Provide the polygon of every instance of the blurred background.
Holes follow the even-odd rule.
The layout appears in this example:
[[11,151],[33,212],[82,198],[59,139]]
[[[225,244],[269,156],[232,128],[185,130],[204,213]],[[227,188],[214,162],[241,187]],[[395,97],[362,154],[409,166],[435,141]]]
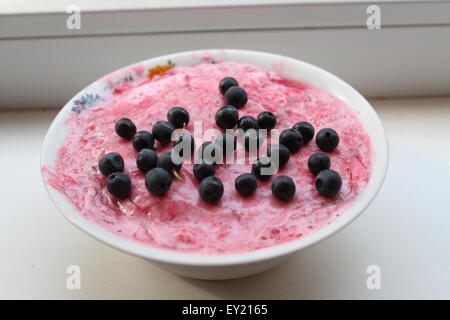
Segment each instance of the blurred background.
[[[317,65],[343,78],[368,97],[390,97],[444,95],[450,92],[449,68],[450,64],[450,3],[446,1],[428,1],[308,0],[112,0],[2,0],[0,4],[0,71],[0,108],[60,107],[80,89],[112,70],[147,58],[180,51],[214,48],[234,48],[266,51],[294,57]],[[376,14],[378,14],[381,30],[372,26],[377,23]],[[79,14],[79,24],[74,23],[73,14]]]

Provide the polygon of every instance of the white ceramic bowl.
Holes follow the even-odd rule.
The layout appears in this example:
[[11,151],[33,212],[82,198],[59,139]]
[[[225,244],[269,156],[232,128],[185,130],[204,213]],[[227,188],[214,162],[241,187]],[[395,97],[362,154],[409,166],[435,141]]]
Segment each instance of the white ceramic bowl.
[[[202,50],[174,54],[150,59],[137,64],[148,68],[166,64],[169,60],[178,65],[194,65],[205,62],[205,59],[216,59],[247,63],[273,71],[286,78],[307,82],[337,96],[357,113],[371,140],[373,149],[372,172],[367,186],[342,215],[335,219],[332,223],[312,234],[290,242],[242,254],[203,256],[172,251],[152,247],[113,234],[83,217],[64,195],[44,182],[50,198],[54,204],[72,223],[91,236],[113,247],[128,253],[145,258],[154,264],[177,274],[189,277],[204,279],[228,279],[252,275],[269,269],[280,263],[293,254],[322,240],[342,229],[362,213],[375,196],[383,182],[388,167],[388,145],[385,132],[378,116],[366,99],[348,84],[330,73],[310,64],[295,59],[267,53],[238,50]],[[44,143],[41,158],[41,166],[52,166],[55,161],[58,149],[67,133],[67,128],[64,123],[69,116],[75,101],[88,94],[100,94],[105,90],[104,83],[97,81],[85,88],[67,103],[55,118],[48,131]],[[129,67],[113,72],[113,77],[122,78]]]

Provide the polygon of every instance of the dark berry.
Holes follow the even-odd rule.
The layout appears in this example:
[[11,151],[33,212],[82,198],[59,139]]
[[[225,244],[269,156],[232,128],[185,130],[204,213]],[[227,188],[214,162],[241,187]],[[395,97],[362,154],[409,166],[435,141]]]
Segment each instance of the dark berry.
[[310,156],[308,160],[308,167],[311,173],[315,175],[322,171],[330,168],[330,159],[328,155],[322,152],[318,152]]
[[149,192],[155,195],[160,196],[164,194],[168,191],[170,187],[172,182],[172,178],[170,174],[165,170],[161,168],[154,168],[147,173],[145,177],[145,185]]
[[340,174],[333,170],[327,169],[318,173],[316,177],[315,182],[316,188],[320,194],[326,196],[331,197],[335,195],[340,191],[342,184],[342,180]]
[[100,172],[105,176],[107,176],[112,173],[117,172],[122,172],[124,169],[124,161],[120,154],[114,152],[110,152],[112,153],[105,154],[100,160],[98,164]]
[[165,152],[159,156],[157,163],[157,167],[162,168],[169,172],[169,173],[174,174],[174,171],[178,173],[181,169],[182,165],[181,158],[174,153],[167,151],[169,152]]
[[135,150],[139,152],[140,150],[145,149],[152,149],[154,146],[154,140],[153,136],[150,132],[142,130],[143,131],[138,131],[134,136],[132,142],[132,144]]
[[122,118],[118,120],[117,120],[115,124],[115,132],[121,137],[128,140],[131,140],[136,133],[136,127],[135,125],[130,119],[126,118]]
[[338,133],[334,130],[330,128],[324,128],[319,131],[316,136],[316,143],[317,145],[322,151],[329,152],[333,151],[338,145],[340,140]]
[[237,86],[231,86],[226,92],[224,96],[225,98],[226,103],[233,106],[238,109],[243,107],[247,102],[248,98],[246,91],[242,88]]
[[188,111],[181,107],[173,107],[168,111],[167,116],[168,121],[176,128],[182,128],[186,127],[189,122],[190,119]]
[[190,157],[194,152],[195,148],[195,141],[191,134],[188,132],[183,132],[174,139],[173,146],[174,147],[173,151],[178,152],[178,153],[181,157],[184,155],[184,151],[186,151],[187,152],[186,157]]
[[272,162],[279,168],[283,167],[284,166],[288,163],[290,157],[290,153],[289,149],[285,146],[280,144],[276,144],[270,146],[267,151],[267,155],[271,158]]
[[209,141],[202,144],[198,151],[198,158],[202,161],[204,161],[211,164],[219,163],[222,158],[221,155],[223,154],[222,150],[218,144]]
[[123,198],[127,198],[128,196],[131,191],[132,184],[130,179],[129,176],[123,173],[119,172],[115,172],[108,175],[108,177],[106,183],[107,189],[111,195],[112,194],[115,197],[123,199]]
[[201,181],[207,177],[212,176],[215,174],[215,170],[214,165],[206,162],[200,162],[202,163],[194,164],[193,169],[194,176],[195,176],[198,181]]
[[238,112],[235,107],[231,106],[232,105],[228,105],[221,108],[216,112],[215,119],[217,126],[223,129],[230,129],[235,127],[237,122],[239,118],[239,116]]
[[263,181],[268,180],[273,175],[275,171],[275,167],[272,163],[270,158],[265,156],[259,158],[253,163],[252,168],[252,172],[256,177],[257,178]]
[[294,195],[296,191],[296,187],[295,183],[291,177],[285,176],[281,175],[281,176],[276,177],[272,182],[271,188],[273,195],[277,198],[281,200],[286,201],[290,200]]
[[279,137],[279,143],[287,147],[291,153],[295,152],[299,150],[303,144],[303,138],[301,134],[297,130],[293,129],[287,129],[282,131]]
[[150,149],[142,149],[138,154],[136,160],[137,167],[143,172],[145,173],[156,167],[158,158],[157,154],[154,150]]
[[220,179],[217,178],[212,176],[209,176],[202,180],[199,187],[199,192],[202,199],[209,203],[217,203],[221,198],[224,192],[224,187]]
[[257,121],[254,117],[250,116],[244,116],[240,118],[237,123],[237,127],[245,132],[249,129],[253,129],[258,130],[259,128]]
[[303,142],[304,144],[308,143],[313,139],[315,131],[313,126],[310,123],[306,122],[296,122],[298,123],[294,124],[293,129],[294,129],[300,132],[303,138]]
[[223,155],[229,155],[233,153],[236,149],[237,144],[236,141],[236,136],[229,133],[224,133],[219,135],[218,135],[215,142],[220,148],[223,151]]
[[264,141],[264,137],[262,133],[258,130],[253,129],[249,129],[244,133],[243,137],[243,141],[245,149],[250,152],[253,152],[257,150],[263,145]]
[[239,86],[239,84],[237,80],[235,78],[231,77],[226,77],[222,79],[219,84],[219,89],[222,95],[226,94],[225,93],[230,87],[235,86]]
[[260,129],[264,129],[269,130],[273,129],[276,125],[277,121],[276,117],[272,112],[266,111],[264,111],[258,115],[257,119],[257,123]]
[[257,181],[256,176],[250,173],[244,173],[246,174],[242,174],[235,179],[235,187],[238,192],[242,195],[246,196],[251,195],[256,191],[257,187]]
[[167,121],[157,121],[154,125],[152,129],[152,133],[154,138],[163,144],[166,144],[171,140],[171,136],[175,128],[173,124]]

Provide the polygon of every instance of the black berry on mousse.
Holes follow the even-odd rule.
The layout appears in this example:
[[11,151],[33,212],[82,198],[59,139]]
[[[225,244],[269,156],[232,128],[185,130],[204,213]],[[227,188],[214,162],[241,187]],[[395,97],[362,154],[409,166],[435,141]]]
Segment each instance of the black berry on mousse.
[[226,77],[222,79],[219,84],[219,91],[220,91],[223,96],[229,88],[235,86],[239,86],[239,84],[237,80],[235,78],[231,77]]
[[296,122],[298,123],[294,124],[293,129],[299,131],[303,138],[303,142],[304,144],[308,143],[313,139],[315,131],[313,126],[310,123],[306,122]]
[[290,156],[290,152],[288,148],[285,146],[281,144],[276,144],[270,146],[267,151],[267,156],[271,158],[272,162],[279,168],[281,168],[287,164],[289,160]]
[[342,181],[341,176],[337,172],[333,170],[328,169],[322,171],[318,173],[315,180],[315,184],[317,189],[320,194],[329,197],[336,195],[340,190],[342,185]]
[[168,121],[176,128],[182,128],[186,127],[189,122],[190,118],[188,111],[181,107],[173,107],[168,111],[167,116]]
[[172,178],[169,172],[164,169],[160,168],[154,168],[147,173],[145,177],[145,185],[149,192],[155,195],[160,196],[164,195],[168,191],[170,187],[172,182]]
[[279,143],[287,147],[291,153],[293,153],[297,151],[302,147],[303,143],[303,138],[301,134],[297,130],[293,129],[287,129],[282,131],[279,137]]
[[152,129],[152,133],[154,138],[162,144],[166,144],[171,140],[171,136],[175,128],[173,124],[167,121],[157,121],[154,125]]
[[272,182],[271,188],[273,195],[277,198],[281,200],[286,201],[290,200],[294,195],[296,190],[296,186],[292,178],[287,176],[282,175],[275,178]]
[[130,179],[129,176],[123,173],[119,172],[114,172],[109,175],[106,182],[107,190],[114,196],[121,199],[127,198],[130,192],[131,192],[132,184]]
[[242,108],[247,102],[248,98],[246,91],[242,88],[237,86],[231,86],[226,92],[224,96],[225,98],[226,103],[233,106],[238,109]]
[[143,149],[153,149],[154,145],[154,140],[153,136],[150,132],[142,130],[143,131],[138,131],[134,136],[132,142],[132,144],[135,150],[139,152]]
[[322,152],[317,152],[310,156],[308,160],[308,167],[311,173],[315,175],[322,171],[330,168],[330,159],[328,155]]
[[251,195],[256,191],[257,187],[257,181],[256,176],[250,173],[245,173],[240,175],[235,179],[235,187],[238,192],[242,195],[247,196]]
[[193,170],[194,175],[198,181],[201,181],[207,177],[212,176],[214,176],[215,172],[215,168],[213,164],[205,162],[201,162],[201,163],[194,164],[193,169]]
[[224,192],[224,188],[223,184],[220,179],[217,178],[212,176],[209,176],[201,181],[199,188],[199,193],[203,200],[204,200],[209,203],[213,204],[218,202],[221,198]]
[[223,129],[231,129],[235,127],[239,118],[239,116],[238,112],[235,107],[234,107],[230,105],[227,105],[222,107],[216,112],[215,119],[217,126]]
[[154,150],[150,149],[142,149],[138,154],[136,160],[136,164],[139,169],[143,172],[145,173],[149,171],[157,166],[158,157],[156,152]]
[[260,129],[264,129],[269,130],[273,129],[276,125],[277,121],[276,117],[272,112],[266,111],[264,111],[260,113],[257,118],[257,123]]
[[340,139],[338,133],[334,130],[330,128],[324,128],[326,129],[322,129],[317,133],[316,138],[316,143],[317,145],[322,151],[326,152],[330,152],[334,150],[338,145],[340,141]]
[[135,125],[130,119],[126,118],[122,118],[118,120],[117,120],[115,124],[115,132],[121,137],[127,140],[131,140],[136,133],[136,127]]
[[105,176],[107,176],[112,173],[117,172],[122,172],[124,169],[124,161],[121,155],[115,152],[112,152],[105,154],[100,160],[98,164],[100,172]]

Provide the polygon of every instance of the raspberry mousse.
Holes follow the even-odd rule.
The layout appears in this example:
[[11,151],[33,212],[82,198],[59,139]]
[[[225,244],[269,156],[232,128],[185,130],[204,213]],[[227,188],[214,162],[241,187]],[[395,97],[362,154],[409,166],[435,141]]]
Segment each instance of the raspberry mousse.
[[[46,182],[64,194],[83,216],[116,234],[155,247],[205,255],[242,253],[279,244],[306,236],[330,223],[345,210],[365,187],[370,177],[372,152],[369,138],[355,113],[338,98],[308,84],[282,78],[276,73],[243,63],[214,61],[194,66],[177,66],[172,63],[145,71],[144,66],[135,66],[120,71],[125,75],[122,81],[112,81],[113,75],[104,77],[105,91],[100,95],[86,94],[74,102],[72,114],[66,122],[69,129],[53,167],[42,167]],[[195,163],[182,154],[184,161],[177,164],[173,157],[176,147],[183,144],[190,146]],[[209,149],[225,158],[224,163],[208,159],[205,155]],[[265,175],[263,170],[275,163],[277,170]],[[199,130],[213,134],[207,136],[199,134]],[[173,137],[176,130],[181,130],[183,134]],[[237,155],[241,155],[241,161],[234,161]],[[235,136],[229,129],[237,129]]]

